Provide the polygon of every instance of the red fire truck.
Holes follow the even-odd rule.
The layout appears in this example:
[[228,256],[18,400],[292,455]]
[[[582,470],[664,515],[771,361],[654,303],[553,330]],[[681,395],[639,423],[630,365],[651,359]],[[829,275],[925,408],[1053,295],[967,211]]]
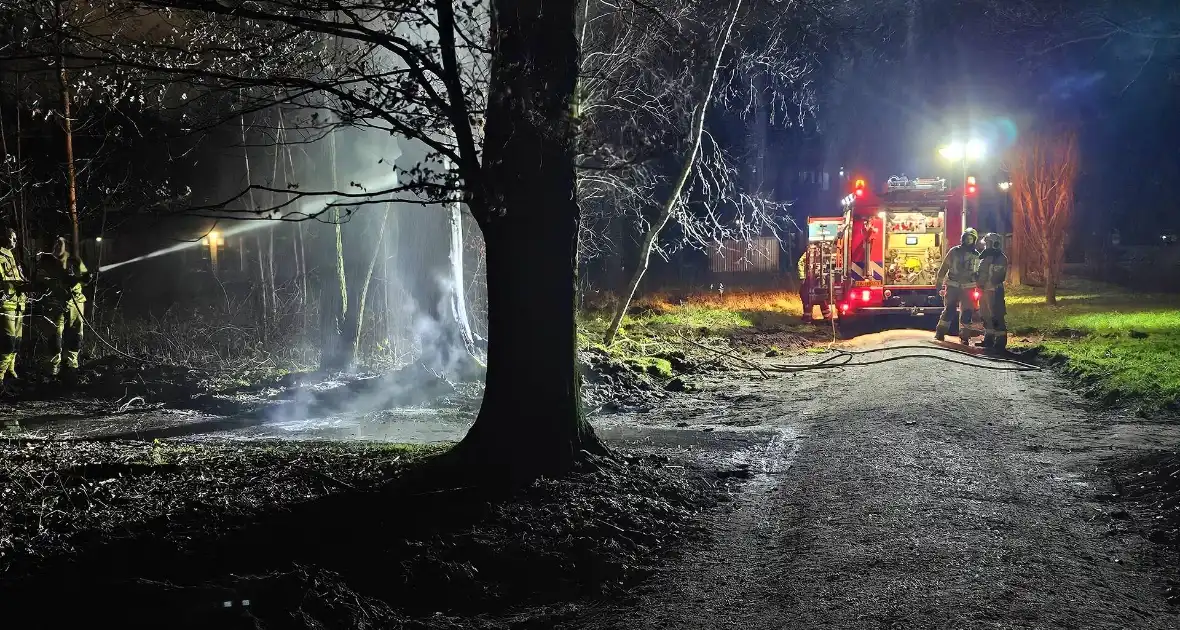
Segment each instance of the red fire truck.
[[803,283],[801,292],[806,320],[846,319],[897,315],[937,317],[944,306],[934,279],[946,252],[960,241],[961,234],[967,227],[976,225],[977,207],[974,178],[966,179],[966,204],[962,189],[949,189],[944,179],[891,177],[881,192],[875,194],[867,189],[864,180],[855,180],[853,191],[842,200],[843,215],[808,218],[808,247],[801,262]]

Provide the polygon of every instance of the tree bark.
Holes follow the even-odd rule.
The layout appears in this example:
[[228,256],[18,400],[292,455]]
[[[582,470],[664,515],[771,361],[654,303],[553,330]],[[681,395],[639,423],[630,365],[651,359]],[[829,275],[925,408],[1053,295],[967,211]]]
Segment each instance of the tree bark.
[[[325,370],[337,370],[346,368],[339,363],[345,357],[343,336],[344,322],[347,316],[348,298],[344,252],[342,219],[339,207],[333,207],[330,214],[334,229],[334,270],[322,308],[321,321],[321,368]],[[335,130],[329,134],[329,164],[333,190],[340,191],[337,169],[337,152]]]
[[606,453],[583,414],[580,397],[581,379],[577,363],[575,322],[577,244],[580,216],[575,196],[574,139],[571,110],[579,63],[575,31],[577,0],[494,0],[492,7],[493,62],[484,147],[483,194],[472,207],[485,236],[488,292],[488,359],[485,394],[476,422],[453,453],[475,470],[482,483],[499,481],[517,484],[569,471],[586,452]]
[[650,264],[650,256],[661,231],[668,222],[692,173],[700,148],[705,118],[716,85],[722,58],[743,0],[733,0],[727,23],[718,40],[714,53],[709,81],[701,100],[694,109],[689,134],[689,153],[685,157],[680,171],[655,221],[651,223],[640,247],[639,261],[618,304],[604,337],[603,345],[610,346],[613,342],[640,283]]
[[[16,173],[13,169],[13,161],[9,161],[9,153],[3,107],[0,105],[0,159],[5,163],[6,175],[11,189],[12,218],[22,224],[18,191],[23,188],[17,180]],[[22,225],[21,234],[21,243],[24,244],[26,236]],[[17,117],[19,115],[19,104],[16,108]],[[19,161],[15,162],[19,169]]]
[[359,343],[363,327],[363,320],[368,291],[385,239],[385,234],[392,211],[392,204],[388,204],[380,224],[366,270],[359,280],[355,278],[351,285],[353,289],[348,298],[349,303],[345,320],[342,344],[348,355],[337,362],[350,369],[356,365],[359,353]]
[[448,209],[449,237],[449,264],[452,288],[450,297],[451,317],[457,327],[462,342],[468,354],[474,356],[476,352],[474,336],[471,329],[466,299],[466,289],[464,269],[464,234],[462,226],[462,208],[458,202],[453,202]]
[[71,116],[71,100],[68,81],[68,77],[63,58],[59,57],[59,71],[58,76],[62,109],[63,130],[65,137],[65,153],[67,173],[67,207],[72,229],[72,251],[75,256],[81,255],[79,219],[77,203],[77,181],[73,149],[73,128]]

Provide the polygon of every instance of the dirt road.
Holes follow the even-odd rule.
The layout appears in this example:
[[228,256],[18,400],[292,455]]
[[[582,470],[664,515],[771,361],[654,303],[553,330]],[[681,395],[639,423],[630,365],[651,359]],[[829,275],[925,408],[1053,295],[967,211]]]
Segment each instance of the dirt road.
[[[731,510],[715,519],[716,540],[695,549],[617,608],[597,608],[562,628],[840,628],[1177,628],[1180,620],[1162,599],[1163,583],[1149,566],[1150,553],[1122,516],[1096,500],[1110,485],[1094,471],[1104,457],[1121,450],[1177,443],[1175,428],[1086,411],[1086,403],[1051,374],[999,372],[926,360],[903,360],[872,366],[796,374],[769,381],[715,380],[701,398],[648,414],[643,423],[687,422],[686,430],[774,430],[755,469],[760,473]],[[861,347],[906,340],[901,338],[862,340]]]

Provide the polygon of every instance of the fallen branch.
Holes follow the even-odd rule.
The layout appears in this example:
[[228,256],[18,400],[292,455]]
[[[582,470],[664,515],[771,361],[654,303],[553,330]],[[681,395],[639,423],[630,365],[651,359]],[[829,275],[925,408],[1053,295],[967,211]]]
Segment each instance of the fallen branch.
[[132,405],[138,401],[140,404],[145,403],[145,399],[140,396],[134,396],[121,405],[116,412],[120,414],[126,412]]
[[697,347],[738,361],[757,370],[764,379],[770,378],[766,371],[760,366],[751,361],[720,349],[707,346],[687,338],[681,334],[677,333],[682,340]]

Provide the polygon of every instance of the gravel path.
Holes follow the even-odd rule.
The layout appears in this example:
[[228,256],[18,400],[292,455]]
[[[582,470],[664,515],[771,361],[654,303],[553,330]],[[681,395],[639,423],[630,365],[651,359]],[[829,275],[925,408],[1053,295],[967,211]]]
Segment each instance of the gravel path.
[[[1163,600],[1163,584],[1148,566],[1142,540],[1117,524],[1097,498],[1110,490],[1106,479],[1093,474],[1101,459],[1119,451],[1178,443],[1177,429],[1113,415],[1094,415],[1051,374],[999,372],[926,360],[902,360],[871,366],[801,373],[767,381],[713,381],[699,399],[650,414],[642,421],[654,425],[678,419],[693,431],[711,426],[777,430],[754,467],[758,475],[729,512],[716,518],[714,542],[690,552],[618,608],[596,608],[563,628],[841,628],[1178,628],[1180,620]],[[894,350],[872,355],[876,358],[913,350]]]

